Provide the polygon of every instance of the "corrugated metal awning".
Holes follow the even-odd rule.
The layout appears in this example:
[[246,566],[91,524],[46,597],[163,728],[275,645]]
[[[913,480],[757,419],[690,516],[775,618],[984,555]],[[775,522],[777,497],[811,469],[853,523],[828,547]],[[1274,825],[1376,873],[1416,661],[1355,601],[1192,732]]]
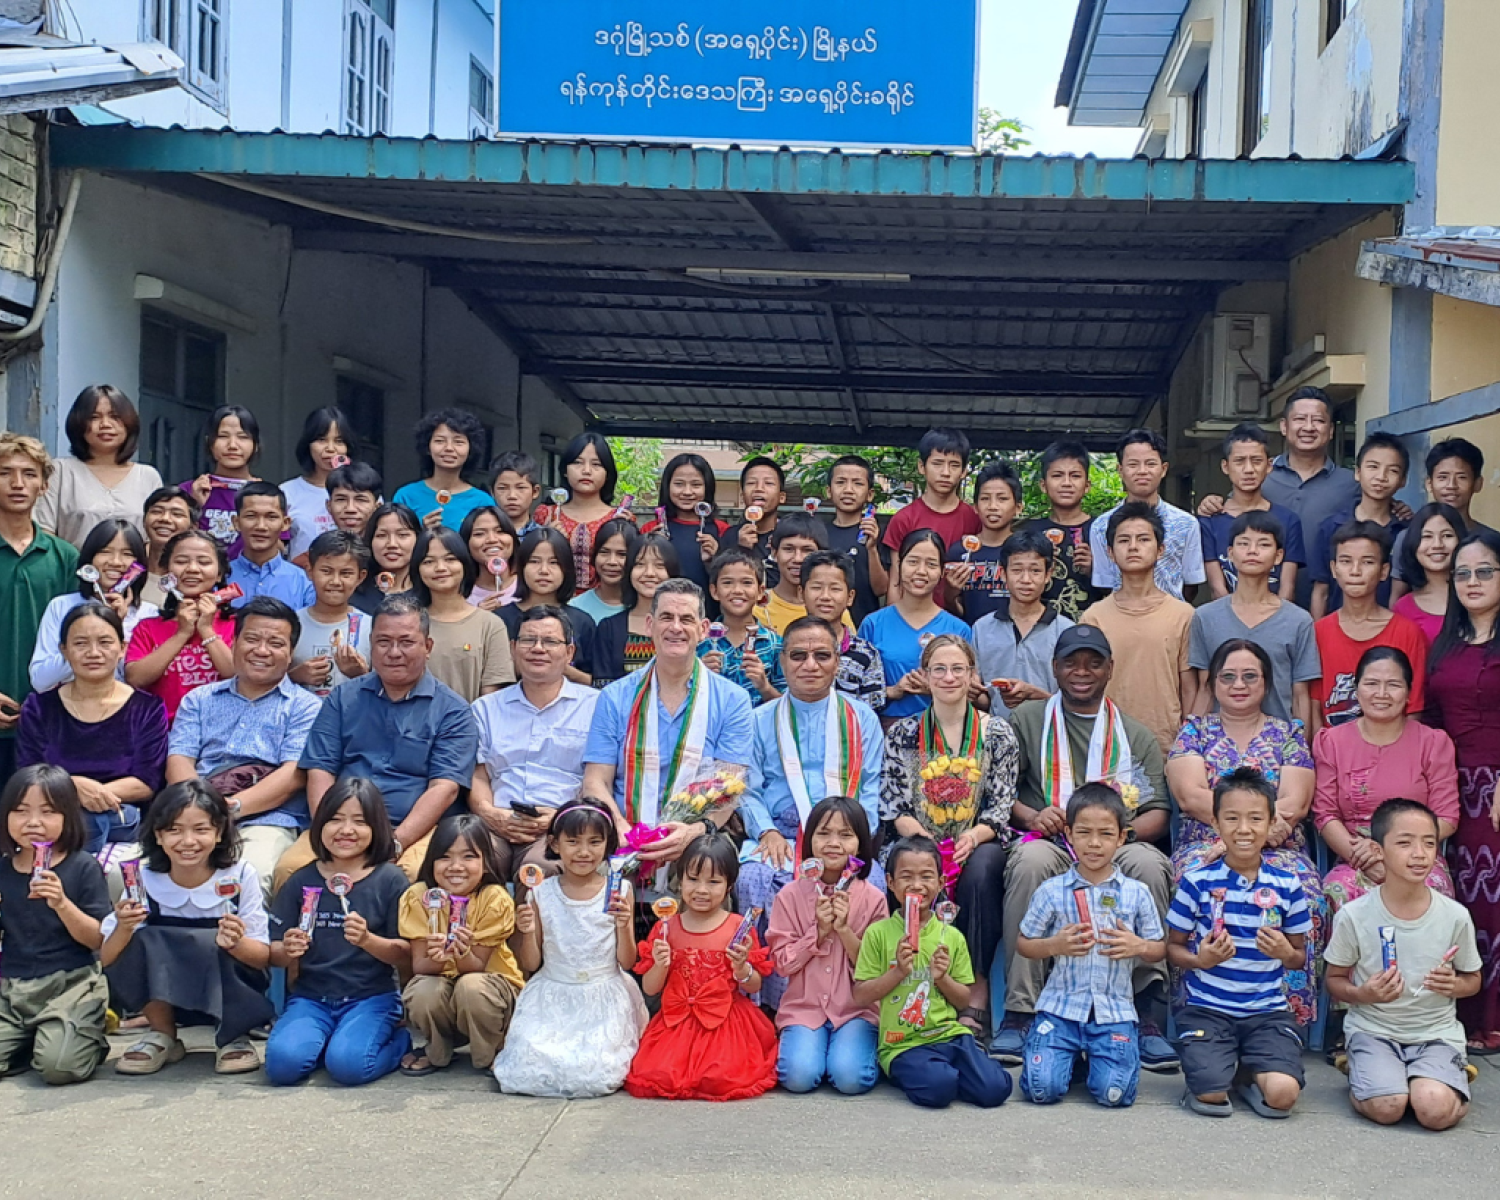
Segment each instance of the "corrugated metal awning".
[[184,63],[167,47],[154,43],[125,44],[116,47],[57,43],[52,39],[31,39],[45,42],[34,46],[0,46],[0,113],[34,112],[80,104],[92,104],[174,86],[180,82]]
[[1066,433],[1105,447],[1160,400],[1197,323],[1226,285],[1285,278],[1293,255],[1412,195],[1412,169],[1405,163],[1301,162],[1158,162],[930,155],[811,153],[553,143],[465,143],[113,128],[54,130],[53,157],[58,166],[106,170],[290,226],[299,249],[389,256],[422,264],[516,350],[525,371],[544,380],[587,421],[610,432],[679,438],[911,444],[934,421],[961,425],[982,445],[1036,446]]

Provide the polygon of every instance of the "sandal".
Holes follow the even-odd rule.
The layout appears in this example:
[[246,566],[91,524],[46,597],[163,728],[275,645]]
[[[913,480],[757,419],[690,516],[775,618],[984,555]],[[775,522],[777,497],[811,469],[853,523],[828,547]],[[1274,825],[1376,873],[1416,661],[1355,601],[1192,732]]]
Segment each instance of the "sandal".
[[416,1051],[409,1055],[410,1064],[403,1061],[399,1068],[399,1072],[404,1076],[416,1078],[423,1077],[433,1074],[442,1069],[431,1062],[424,1051]]
[[187,1052],[181,1041],[156,1031],[149,1031],[125,1051],[115,1065],[116,1073],[142,1076],[156,1073],[170,1063],[180,1062]]
[[957,1020],[967,1028],[978,1039],[986,1039],[989,1035],[991,1020],[991,1013],[989,1009],[970,1006],[958,1012]]
[[1259,1116],[1269,1119],[1286,1119],[1292,1114],[1289,1109],[1277,1109],[1268,1104],[1259,1085],[1252,1080],[1235,1086],[1236,1094]]
[[1485,1057],[1500,1054],[1500,1032],[1491,1032],[1471,1037],[1467,1043],[1467,1052],[1470,1057]]
[[252,1072],[258,1070],[261,1066],[259,1055],[247,1037],[242,1037],[217,1049],[215,1059],[215,1073],[223,1075],[232,1075]]

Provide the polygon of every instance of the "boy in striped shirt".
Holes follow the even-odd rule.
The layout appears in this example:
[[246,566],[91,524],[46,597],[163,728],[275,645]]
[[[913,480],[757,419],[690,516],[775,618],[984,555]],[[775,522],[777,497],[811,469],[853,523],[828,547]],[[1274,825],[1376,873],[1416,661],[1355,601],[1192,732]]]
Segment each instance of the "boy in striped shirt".
[[1183,972],[1187,1006],[1180,1023],[1181,1066],[1187,1083],[1183,1105],[1205,1116],[1232,1116],[1231,1087],[1252,1110],[1266,1118],[1288,1117],[1303,1085],[1302,1042],[1283,990],[1283,970],[1301,965],[1312,924],[1303,891],[1295,875],[1266,866],[1261,858],[1275,814],[1276,788],[1253,768],[1241,768],[1222,777],[1213,791],[1214,824],[1226,849],[1220,860],[1184,875],[1168,913],[1168,962]]

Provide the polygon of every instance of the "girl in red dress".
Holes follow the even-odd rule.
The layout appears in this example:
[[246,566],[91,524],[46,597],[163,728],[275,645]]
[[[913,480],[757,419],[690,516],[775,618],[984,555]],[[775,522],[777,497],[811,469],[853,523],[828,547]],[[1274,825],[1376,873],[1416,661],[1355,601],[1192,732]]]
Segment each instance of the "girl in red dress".
[[773,1026],[750,998],[772,970],[770,957],[752,928],[738,945],[731,945],[742,921],[724,908],[738,875],[738,858],[732,842],[720,833],[699,838],[689,846],[682,859],[682,912],[657,925],[650,940],[640,943],[638,967],[646,994],[662,994],[661,1010],[649,1022],[624,1085],[629,1094],[643,1098],[730,1100],[756,1097],[776,1085],[777,1040]]

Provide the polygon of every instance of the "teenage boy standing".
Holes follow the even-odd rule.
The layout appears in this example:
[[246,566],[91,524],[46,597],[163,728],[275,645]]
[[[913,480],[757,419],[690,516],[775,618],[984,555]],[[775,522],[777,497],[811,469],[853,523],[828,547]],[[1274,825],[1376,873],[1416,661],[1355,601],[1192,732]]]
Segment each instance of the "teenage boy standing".
[[770,549],[771,538],[777,526],[779,506],[785,503],[785,473],[780,465],[769,457],[759,456],[748,461],[742,470],[740,480],[740,501],[744,510],[756,509],[760,514],[756,520],[746,519],[726,532],[720,547],[736,546],[753,554],[761,554],[765,560],[767,573],[766,582],[768,587],[774,587],[780,579]]
[[1228,553],[1229,531],[1237,517],[1248,511],[1267,511],[1283,525],[1285,550],[1282,562],[1270,577],[1271,590],[1290,599],[1295,593],[1296,578],[1306,566],[1301,520],[1292,510],[1266,499],[1261,490],[1272,466],[1268,440],[1263,430],[1255,423],[1243,423],[1230,432],[1224,440],[1221,467],[1231,485],[1231,494],[1222,511],[1213,516],[1199,518],[1206,572],[1213,597],[1218,600],[1235,589],[1237,577]]
[[[882,544],[893,554],[899,550],[905,538],[917,529],[931,529],[940,536],[946,546],[960,544],[964,536],[980,534],[982,526],[975,510],[962,501],[960,490],[966,472],[970,450],[969,440],[960,430],[936,428],[926,432],[918,444],[918,473],[925,484],[922,494],[895,514],[887,525]],[[941,580],[933,594],[934,602],[944,608],[947,603],[947,591]]]
[[316,598],[314,588],[305,571],[285,559],[282,554],[282,535],[290,528],[291,522],[284,495],[276,485],[260,480],[244,485],[236,495],[233,525],[242,545],[242,553],[229,563],[229,582],[240,587],[245,594],[231,603],[237,609],[259,594],[270,596],[283,602],[295,612],[313,603]]
[[77,588],[78,552],[73,545],[43,530],[33,519],[34,510],[55,468],[40,440],[9,432],[0,434],[0,779],[9,779],[15,768],[15,732],[22,702],[31,689],[27,671],[43,613],[52,599]]
[[[1400,439],[1390,434],[1377,432],[1369,435],[1358,452],[1355,474],[1360,491],[1359,503],[1329,516],[1320,527],[1309,568],[1313,582],[1310,610],[1315,620],[1337,610],[1342,602],[1342,594],[1331,573],[1331,545],[1334,532],[1351,521],[1369,521],[1386,528],[1393,539],[1400,538],[1406,523],[1395,515],[1393,500],[1396,493],[1406,482],[1410,461],[1409,453]],[[1383,607],[1390,603],[1392,583],[1388,580],[1380,584],[1378,600]]]
[[995,610],[1008,594],[1001,562],[1001,549],[1011,534],[1022,503],[1022,483],[1009,463],[993,462],[983,467],[976,477],[974,488],[975,506],[982,525],[978,538],[977,549],[960,542],[949,547],[945,575],[955,611],[971,625]]
[[1151,730],[1166,756],[1176,739],[1184,714],[1192,711],[1196,693],[1196,675],[1189,663],[1189,633],[1194,613],[1192,606],[1165,593],[1155,581],[1155,568],[1163,550],[1164,532],[1159,513],[1145,503],[1131,502],[1119,507],[1108,521],[1109,555],[1121,575],[1120,588],[1082,613],[1080,624],[1099,627],[1113,648],[1116,665],[1105,695]]
[[1333,575],[1345,598],[1339,610],[1319,620],[1315,626],[1322,676],[1312,686],[1314,723],[1307,730],[1314,734],[1321,725],[1335,725],[1360,718],[1361,712],[1354,687],[1357,664],[1365,652],[1377,645],[1392,646],[1404,652],[1414,671],[1407,712],[1420,713],[1424,707],[1427,643],[1417,624],[1378,603],[1377,588],[1388,577],[1391,540],[1387,529],[1372,522],[1352,522],[1338,529],[1332,539]]
[[865,515],[872,506],[875,482],[874,468],[865,458],[848,454],[836,460],[830,469],[829,496],[835,511],[827,527],[828,549],[848,555],[854,571],[854,598],[849,610],[856,626],[879,607],[889,587],[890,552],[882,545],[879,521],[873,513]]
[[1004,708],[1012,709],[1028,700],[1047,699],[1057,689],[1053,665],[1057,640],[1076,623],[1059,613],[1042,599],[1051,578],[1056,552],[1050,540],[1038,529],[1014,533],[1001,549],[1001,565],[1010,593],[993,612],[973,624],[973,636],[982,684],[990,689],[991,711],[998,714]]
[[[1450,505],[1460,513],[1469,532],[1489,528],[1473,518],[1470,511],[1474,496],[1482,489],[1484,481],[1484,456],[1477,446],[1463,438],[1451,438],[1440,442],[1431,449],[1426,458],[1427,490],[1434,501]],[[1394,577],[1397,581],[1391,594],[1396,600],[1409,589],[1399,569],[1399,555],[1405,536],[1405,530],[1396,538],[1392,559],[1397,565]],[[1410,513],[1405,513],[1402,518],[1409,519]]]
[[1061,615],[1075,622],[1084,609],[1108,593],[1106,589],[1095,589],[1092,584],[1093,558],[1091,535],[1093,520],[1084,511],[1083,504],[1090,485],[1091,458],[1086,448],[1078,442],[1058,441],[1047,446],[1040,455],[1039,470],[1040,486],[1050,505],[1048,516],[1022,521],[1017,527],[1018,532],[1037,530],[1050,541],[1055,550],[1049,583],[1043,599]]
[[[1160,486],[1168,471],[1165,440],[1152,430],[1136,429],[1124,434],[1117,447],[1117,459],[1128,502],[1140,502],[1157,509],[1165,532],[1164,550],[1154,572],[1159,588],[1178,599],[1184,599],[1184,589],[1206,582],[1200,529],[1192,515],[1160,499]],[[1120,587],[1120,571],[1109,555],[1106,535],[1107,523],[1119,506],[1096,519],[1090,531],[1093,564],[1092,581],[1095,587],[1111,590]]]

